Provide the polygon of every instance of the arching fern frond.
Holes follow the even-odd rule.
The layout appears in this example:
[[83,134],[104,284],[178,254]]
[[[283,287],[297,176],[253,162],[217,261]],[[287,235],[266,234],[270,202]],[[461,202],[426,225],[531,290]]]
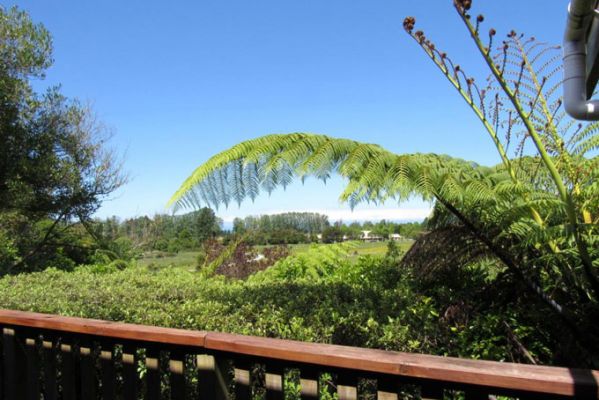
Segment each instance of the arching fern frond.
[[184,182],[168,203],[176,209],[197,206],[202,203],[217,207],[221,204],[228,205],[231,199],[239,203],[246,198],[255,198],[261,190],[270,193],[278,187],[285,187],[295,178],[315,177],[324,180],[337,173],[348,180],[348,185],[341,195],[340,200],[349,203],[352,207],[361,202],[381,202],[391,198],[401,200],[413,195],[419,195],[426,199],[431,199],[441,192],[448,198],[455,198],[462,195],[458,182],[452,187],[442,187],[450,176],[470,176],[479,167],[472,163],[446,156],[431,154],[413,154],[397,155],[385,150],[377,145],[313,134],[295,133],[269,135],[243,142],[213,157],[194,171],[192,175]]

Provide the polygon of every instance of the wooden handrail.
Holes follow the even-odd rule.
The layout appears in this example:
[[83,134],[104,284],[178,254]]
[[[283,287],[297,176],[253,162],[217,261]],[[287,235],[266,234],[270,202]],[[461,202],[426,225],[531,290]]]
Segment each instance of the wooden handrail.
[[138,340],[153,343],[204,347],[207,332],[195,331],[142,325],[83,318],[69,317],[47,314],[0,309],[0,325],[9,325],[50,330],[61,332],[91,335],[99,337],[113,338],[129,340]]
[[463,385],[505,389],[509,390],[567,396],[576,396],[581,393],[599,399],[599,371],[474,360],[342,346],[221,333],[185,330],[123,323],[9,310],[0,310],[0,326],[34,328],[48,331],[87,335],[99,338],[110,338],[176,346],[184,346],[229,354],[235,357],[248,356],[275,361],[314,365],[339,370],[349,370],[359,373],[368,373]]

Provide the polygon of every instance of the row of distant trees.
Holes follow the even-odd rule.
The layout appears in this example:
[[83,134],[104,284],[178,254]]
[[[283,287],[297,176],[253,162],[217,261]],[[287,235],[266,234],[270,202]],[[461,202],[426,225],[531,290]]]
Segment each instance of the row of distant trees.
[[330,223],[327,216],[318,213],[302,212],[292,212],[273,215],[250,216],[243,219],[237,217],[233,223],[233,234],[238,235],[249,233],[246,240],[251,244],[257,245],[280,244],[291,244],[317,242],[321,241],[327,243],[340,242],[344,240],[356,240],[361,238],[364,231],[369,231],[373,234],[386,238],[391,234],[399,234],[407,238],[416,238],[422,229],[424,223],[416,222],[401,223],[384,220],[376,222],[368,221],[360,223],[356,222],[347,225],[341,221]]
[[234,220],[232,231],[223,231],[222,220],[216,216],[212,209],[206,207],[183,215],[156,214],[152,217],[144,216],[122,220],[116,217],[92,221],[87,228],[94,240],[115,253],[115,257],[127,259],[146,251],[159,251],[173,253],[185,250],[199,250],[208,240],[223,237],[225,243],[244,234],[244,242],[248,245],[272,245],[320,242],[329,243],[360,239],[363,231],[369,231],[373,234],[386,238],[391,234],[396,233],[408,238],[416,238],[424,225],[418,222],[400,223],[383,220],[376,222],[367,221],[362,223],[354,222],[348,225],[339,220],[331,224],[325,214],[294,212],[272,215],[250,216],[243,219],[238,218]]
[[97,237],[106,242],[120,241],[124,247],[128,247],[135,251],[150,251],[154,250],[175,253],[182,250],[191,250],[199,248],[206,240],[219,236],[222,231],[222,220],[217,217],[211,208],[203,208],[183,215],[175,215],[157,214],[152,218],[145,216],[121,220],[116,217],[109,218],[105,220],[95,222],[95,230]]

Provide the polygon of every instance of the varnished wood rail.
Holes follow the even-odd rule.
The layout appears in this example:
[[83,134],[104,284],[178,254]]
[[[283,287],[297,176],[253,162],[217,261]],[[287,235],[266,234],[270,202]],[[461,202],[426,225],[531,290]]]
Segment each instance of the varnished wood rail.
[[341,399],[461,398],[472,399],[486,399],[503,396],[521,399],[553,399],[566,398],[599,399],[599,371],[516,364],[433,356],[219,333],[175,329],[7,310],[0,310],[1,353],[0,398],[4,400],[139,399],[278,399],[291,398],[316,399],[335,394]]

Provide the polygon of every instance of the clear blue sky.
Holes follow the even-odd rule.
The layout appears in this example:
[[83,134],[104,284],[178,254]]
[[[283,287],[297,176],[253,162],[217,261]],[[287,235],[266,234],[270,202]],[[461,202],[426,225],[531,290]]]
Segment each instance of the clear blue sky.
[[[291,0],[115,1],[50,1],[30,0],[14,2],[0,0],[5,7],[16,4],[49,29],[54,37],[55,61],[44,84],[61,83],[65,95],[91,102],[101,119],[115,131],[111,145],[126,156],[124,166],[133,180],[102,206],[97,216],[129,217],[166,211],[163,205],[192,170],[214,154],[244,139],[271,133],[312,132],[376,143],[396,152],[440,152],[490,165],[498,161],[493,147],[473,115],[413,41],[403,32],[402,21],[406,15],[416,16],[418,28],[422,30],[480,81],[487,75],[450,0],[381,0],[377,1],[325,0]],[[474,0],[474,13],[482,12],[486,16],[485,29],[494,26],[502,36],[512,28],[551,43],[560,43],[566,14],[567,0]],[[349,215],[338,202],[342,181],[336,180],[325,186],[319,182],[295,185],[287,190],[217,212],[223,218],[283,210],[328,210],[335,218]],[[380,216],[423,215],[423,211],[374,211],[366,204],[357,216]],[[400,207],[426,209],[427,205],[415,200]],[[399,208],[396,204],[386,204],[383,209]]]

